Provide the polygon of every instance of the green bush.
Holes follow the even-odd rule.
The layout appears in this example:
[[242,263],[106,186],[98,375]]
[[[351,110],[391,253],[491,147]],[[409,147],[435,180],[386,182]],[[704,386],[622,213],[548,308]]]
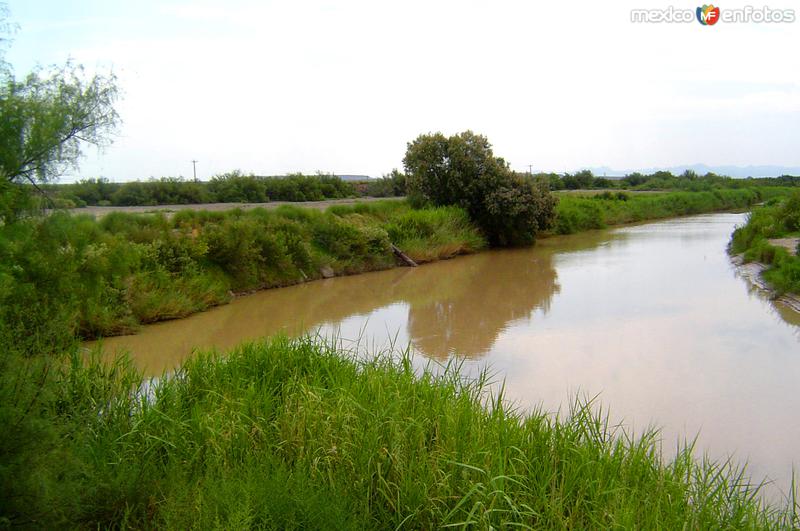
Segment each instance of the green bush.
[[380,227],[372,227],[365,223],[363,218],[359,213],[341,218],[330,214],[313,225],[313,240],[316,246],[335,259],[345,272],[357,272],[366,269],[367,265],[377,268],[386,267],[392,262],[388,259],[391,255],[390,244],[386,230]]
[[100,218],[98,224],[100,229],[114,235],[119,235],[128,240],[138,243],[149,243],[160,237],[165,233],[171,230],[172,224],[167,216],[162,213],[158,213],[145,215],[119,212],[112,212]]
[[366,195],[374,197],[400,197],[406,195],[406,176],[395,168],[389,174],[377,179],[372,180],[367,183],[366,190]]
[[790,233],[800,231],[800,190],[791,195],[784,201],[780,210],[779,215],[782,220],[785,230]]
[[313,201],[349,197],[356,195],[353,185],[331,175],[308,176],[300,174],[294,174],[283,177],[259,177],[252,175],[244,175],[240,172],[236,171],[214,177],[207,185],[209,194],[217,202]]
[[[59,208],[71,208],[89,205],[108,206],[149,206],[169,204],[200,204],[218,202],[316,201],[327,199],[350,197],[356,195],[354,186],[332,175],[310,175],[294,174],[283,177],[264,177],[245,175],[238,170],[213,177],[210,182],[188,180],[178,177],[166,177],[123,183],[112,183],[103,178],[82,180],[76,183],[44,186]],[[395,187],[399,181],[393,178],[391,182]]]
[[510,171],[504,160],[494,155],[487,139],[470,131],[446,138],[441,133],[422,135],[409,144],[404,159],[409,197],[413,204],[456,205],[466,209],[470,217],[482,230],[492,245],[505,246],[529,244],[534,240],[536,233],[549,228],[554,214],[555,200],[543,185],[536,185]]
[[566,196],[560,198],[559,202],[556,209],[556,216],[553,229],[557,234],[571,234],[579,231],[604,228],[605,224],[603,211],[596,201]]
[[278,234],[251,217],[229,218],[218,224],[210,225],[204,228],[202,238],[207,246],[209,259],[231,277],[233,286],[237,290],[254,289],[275,285],[279,277],[286,278],[296,274],[288,249]]

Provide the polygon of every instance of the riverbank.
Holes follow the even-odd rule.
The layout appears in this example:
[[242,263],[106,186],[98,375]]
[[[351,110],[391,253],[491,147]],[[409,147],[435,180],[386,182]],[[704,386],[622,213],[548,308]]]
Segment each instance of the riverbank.
[[800,192],[796,192],[787,197],[773,199],[762,206],[753,210],[746,224],[736,230],[732,236],[730,246],[731,253],[741,255],[741,261],[745,263],[756,263],[764,266],[758,274],[758,278],[763,278],[769,290],[773,292],[776,298],[787,294],[787,299],[792,300],[800,295],[800,258],[798,254],[797,238],[800,237]]
[[146,398],[130,392],[142,383],[122,360],[112,367],[76,361],[69,369],[41,369],[47,358],[27,359],[15,382],[4,378],[2,409],[13,430],[3,430],[3,515],[10,524],[40,527],[287,529],[312,528],[359,529],[435,528],[443,526],[494,528],[514,525],[526,528],[790,528],[797,525],[797,507],[765,508],[746,476],[729,464],[693,460],[691,448],[683,448],[673,460],[662,459],[655,430],[633,439],[618,431],[594,405],[578,402],[558,419],[538,412],[522,415],[497,396],[486,395],[487,378],[466,382],[453,364],[444,375],[416,374],[408,357],[377,356],[364,362],[318,340],[280,338],[236,348],[223,359],[207,352],[187,361],[176,377],[149,384]]
[[754,189],[723,189],[701,192],[637,193],[615,192],[606,192],[583,196],[568,194],[559,196],[556,219],[552,231],[557,234],[571,234],[587,230],[599,229],[631,223],[704,213],[746,209],[767,198],[788,195],[792,189],[775,187]]
[[390,268],[396,264],[391,244],[397,245],[419,263],[482,249],[487,243],[462,210],[452,207],[413,210],[404,202],[388,201],[365,204],[332,206],[326,212],[287,206],[271,210],[213,212],[184,210],[173,215],[111,213],[96,221],[92,216],[58,213],[42,218],[0,227],[0,335],[11,345],[30,340],[31,352],[39,352],[47,344],[52,351],[69,344],[76,335],[85,338],[131,333],[141,324],[182,317],[231,300],[232,294],[294,284],[320,278]]
[[781,293],[777,291],[764,279],[763,274],[770,269],[769,265],[753,261],[746,261],[744,253],[732,256],[731,260],[736,267],[740,275],[768,298],[781,303],[793,311],[800,315],[800,295],[791,293]]
[[[464,210],[454,207],[412,209],[404,200],[330,206],[325,212],[288,206],[265,210],[211,212],[187,210],[167,216],[163,213],[145,214],[111,213],[97,220],[90,216],[61,213],[0,228],[0,338],[11,344],[29,342],[19,348],[30,352],[57,351],[78,336],[83,339],[133,333],[142,324],[183,317],[229,301],[237,293],[290,285],[320,278],[384,269],[399,265],[390,247],[393,243],[418,263],[448,258],[486,248],[488,243]],[[663,217],[745,208],[763,199],[763,193],[775,194],[784,190],[772,187],[768,191],[747,189],[655,194],[598,194],[590,197],[562,196],[558,204],[553,233],[568,233]]]

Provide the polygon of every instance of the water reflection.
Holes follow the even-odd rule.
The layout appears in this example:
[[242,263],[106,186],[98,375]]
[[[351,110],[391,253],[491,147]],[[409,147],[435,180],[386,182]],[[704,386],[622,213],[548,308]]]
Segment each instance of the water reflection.
[[[458,268],[456,275],[449,275],[444,279],[436,268],[423,269],[412,277],[405,277],[412,282],[398,291],[398,295],[409,303],[407,331],[414,347],[429,357],[444,359],[454,354],[469,358],[481,357],[491,349],[497,337],[512,322],[529,318],[534,309],[549,310],[553,296],[559,291],[556,272],[552,264],[552,253],[534,253],[524,250],[479,255],[469,262],[468,267]],[[411,284],[414,290],[423,289],[426,297],[407,297]]]
[[[107,339],[102,342],[109,355],[124,350],[132,352],[137,365],[151,375],[174,367],[196,348],[214,347],[225,351],[243,341],[282,332],[293,335],[325,325],[335,325],[354,316],[366,316],[381,308],[399,304],[406,310],[407,334],[415,348],[426,355],[442,359],[456,352],[463,356],[475,358],[488,353],[497,337],[511,321],[528,318],[534,309],[548,310],[554,294],[558,293],[557,274],[552,264],[552,250],[533,254],[528,249],[480,254],[412,269],[405,268],[320,281],[277,290],[272,290],[241,298],[228,305],[185,319],[147,326],[140,334]],[[386,323],[395,330],[402,323]]]

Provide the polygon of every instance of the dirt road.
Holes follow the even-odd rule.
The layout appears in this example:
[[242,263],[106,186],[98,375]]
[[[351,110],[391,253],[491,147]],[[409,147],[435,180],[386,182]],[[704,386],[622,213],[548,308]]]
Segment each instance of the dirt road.
[[332,205],[347,205],[385,200],[398,200],[403,198],[381,198],[366,197],[362,198],[335,199],[320,201],[290,202],[282,201],[276,201],[265,203],[220,203],[173,205],[141,206],[90,206],[83,208],[72,209],[71,212],[90,214],[97,218],[112,212],[121,212],[142,213],[161,212],[170,213],[185,209],[219,211],[238,208],[243,209],[263,208],[270,209],[285,205],[312,208],[323,210]]

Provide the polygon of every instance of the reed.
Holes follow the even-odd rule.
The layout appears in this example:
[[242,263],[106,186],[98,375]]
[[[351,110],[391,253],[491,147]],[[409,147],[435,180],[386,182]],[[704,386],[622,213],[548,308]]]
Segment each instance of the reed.
[[124,360],[110,366],[76,364],[58,373],[51,390],[38,399],[36,411],[59,410],[53,439],[28,466],[42,492],[26,499],[24,489],[4,501],[5,521],[92,528],[271,529],[332,528],[339,529],[528,528],[725,529],[790,528],[799,524],[796,500],[779,507],[766,506],[742,469],[730,462],[695,461],[690,443],[669,460],[662,458],[657,430],[633,438],[609,423],[607,414],[590,401],[577,400],[560,417],[514,409],[486,373],[476,380],[464,381],[456,362],[443,369],[417,369],[407,351],[395,356],[385,352],[363,358],[319,338],[288,339],[281,337],[258,343],[244,344],[223,358],[212,352],[200,353],[172,376],[144,386]]

